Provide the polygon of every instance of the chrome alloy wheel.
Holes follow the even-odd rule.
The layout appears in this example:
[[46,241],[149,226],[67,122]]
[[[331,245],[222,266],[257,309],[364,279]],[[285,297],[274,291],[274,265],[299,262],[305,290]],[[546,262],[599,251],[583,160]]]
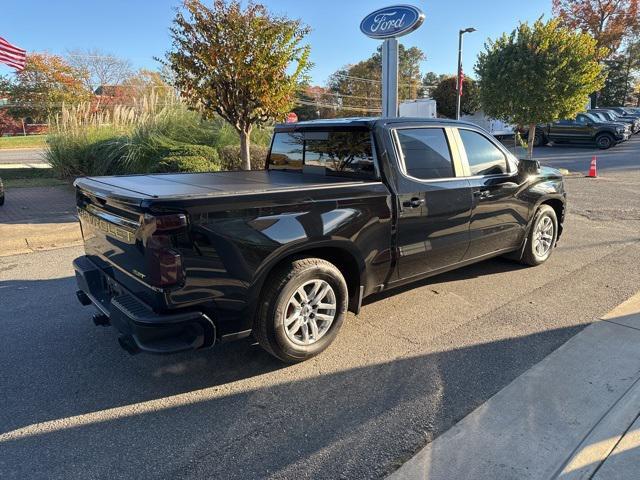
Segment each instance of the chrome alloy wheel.
[[538,222],[535,229],[533,239],[534,244],[533,245],[535,254],[539,257],[545,257],[551,248],[554,236],[554,224],[552,219],[548,216],[543,216]]
[[288,302],[284,315],[284,327],[287,337],[294,343],[298,345],[310,345],[315,343],[326,334],[335,319],[337,302],[335,293],[330,284],[323,280],[317,279],[306,282],[293,293]]

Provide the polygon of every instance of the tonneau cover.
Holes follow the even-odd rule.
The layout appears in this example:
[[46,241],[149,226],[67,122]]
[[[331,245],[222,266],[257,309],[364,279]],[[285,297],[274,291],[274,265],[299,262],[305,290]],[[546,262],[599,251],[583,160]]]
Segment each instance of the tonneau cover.
[[294,190],[316,188],[339,183],[363,183],[363,180],[341,177],[327,176],[296,172],[259,170],[261,171],[244,171],[201,173],[161,174],[91,177],[77,178],[75,185],[81,188],[85,187],[99,195],[101,191],[119,197],[143,199],[159,199],[220,196],[254,193],[266,193],[278,190]]

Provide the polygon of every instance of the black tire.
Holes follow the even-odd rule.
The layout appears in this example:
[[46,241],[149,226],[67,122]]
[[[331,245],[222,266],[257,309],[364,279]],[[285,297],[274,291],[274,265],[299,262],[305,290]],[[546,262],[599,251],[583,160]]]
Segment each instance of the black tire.
[[533,143],[534,147],[539,147],[544,146],[548,144],[548,141],[546,137],[542,134],[536,134],[534,137],[534,141]]
[[[521,259],[521,263],[532,266],[536,266],[545,262],[551,255],[556,244],[558,229],[558,223],[556,214],[553,208],[548,205],[541,205],[537,211],[532,222],[527,238],[523,254]],[[552,225],[551,240],[548,248],[543,254],[539,254],[536,248],[537,244],[538,227],[546,221],[545,219],[549,219]]]
[[4,186],[1,178],[0,180],[0,206],[3,205],[4,205],[5,199]]
[[607,149],[611,147],[615,144],[615,142],[613,138],[610,134],[604,133],[597,135],[596,140],[596,145],[599,149],[603,149],[603,150]]
[[[328,347],[336,337],[346,315],[348,302],[348,291],[346,281],[338,268],[328,261],[317,258],[295,258],[275,270],[266,281],[264,290],[261,296],[259,309],[254,326],[254,334],[260,345],[268,352],[283,361],[289,363],[297,363],[308,359],[320,353]],[[296,292],[307,283],[313,281],[325,282],[331,287],[335,300],[336,305],[334,318],[323,335],[309,345],[302,345],[294,342],[285,328],[285,317],[292,306],[289,302]]]

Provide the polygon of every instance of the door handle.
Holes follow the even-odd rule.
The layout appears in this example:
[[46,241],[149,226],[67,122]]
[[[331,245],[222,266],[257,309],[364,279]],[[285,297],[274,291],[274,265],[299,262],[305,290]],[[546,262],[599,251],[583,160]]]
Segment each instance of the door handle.
[[490,190],[486,189],[482,189],[484,190],[476,190],[474,193],[475,196],[481,199],[487,198],[491,196],[491,194]]
[[403,207],[410,208],[418,208],[425,204],[425,199],[416,197],[414,197],[409,200],[403,202]]

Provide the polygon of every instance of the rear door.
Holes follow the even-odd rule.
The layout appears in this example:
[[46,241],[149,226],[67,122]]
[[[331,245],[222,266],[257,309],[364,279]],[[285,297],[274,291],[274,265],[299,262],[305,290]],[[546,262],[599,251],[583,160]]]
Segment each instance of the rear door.
[[573,120],[561,120],[554,122],[550,125],[549,134],[549,139],[557,141],[566,141],[568,142],[579,141],[583,133],[580,132],[579,125]]
[[523,240],[529,214],[528,203],[518,197],[519,187],[515,162],[510,161],[506,150],[494,139],[487,134],[473,128],[459,127],[455,131],[463,164],[471,189],[473,201],[473,209],[470,221],[469,247],[463,259],[468,260],[496,252],[518,247]]
[[472,204],[472,196],[469,180],[455,176],[463,171],[456,145],[452,140],[451,128],[420,126],[409,125],[392,129],[391,133],[398,162],[399,175],[397,179],[398,207],[398,274],[400,279],[405,279],[434,271],[461,261],[469,245],[469,226]]

